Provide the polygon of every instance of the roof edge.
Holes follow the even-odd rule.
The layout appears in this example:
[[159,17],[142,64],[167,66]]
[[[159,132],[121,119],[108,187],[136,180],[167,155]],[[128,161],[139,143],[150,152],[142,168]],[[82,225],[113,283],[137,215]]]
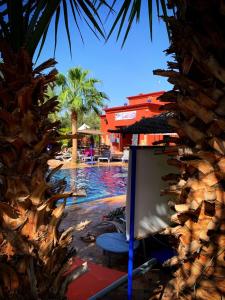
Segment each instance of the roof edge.
[[105,109],[105,112],[114,111],[121,110],[121,108],[124,108],[126,110],[128,108],[132,108],[130,109],[134,108],[145,107],[149,107],[153,105],[154,106],[163,106],[162,102],[157,103],[153,102],[147,102],[145,103],[135,104],[123,106],[118,106]]
[[162,91],[154,92],[150,93],[140,94],[132,96],[128,96],[125,98],[130,99],[131,99],[143,97],[147,96],[160,95],[166,92],[163,90]]

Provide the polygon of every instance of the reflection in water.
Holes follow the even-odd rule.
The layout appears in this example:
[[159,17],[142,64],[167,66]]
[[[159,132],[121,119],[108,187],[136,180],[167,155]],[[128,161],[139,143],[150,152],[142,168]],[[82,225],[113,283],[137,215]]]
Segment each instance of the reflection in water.
[[84,202],[91,201],[103,198],[111,197],[124,194],[126,193],[127,183],[127,169],[117,166],[110,166],[105,167],[92,167],[72,169],[66,169],[60,170],[55,174],[55,178],[58,179],[65,177],[67,184],[67,191],[74,191],[77,189],[86,189],[87,197],[80,197],[76,199],[70,197],[67,202],[68,205],[75,203],[73,202],[79,203]]
[[70,190],[71,192],[75,192],[77,187],[76,188],[76,184],[77,170],[75,169],[70,169],[68,170],[69,174],[69,178],[66,178],[67,182],[67,188],[68,186],[68,180],[70,184]]

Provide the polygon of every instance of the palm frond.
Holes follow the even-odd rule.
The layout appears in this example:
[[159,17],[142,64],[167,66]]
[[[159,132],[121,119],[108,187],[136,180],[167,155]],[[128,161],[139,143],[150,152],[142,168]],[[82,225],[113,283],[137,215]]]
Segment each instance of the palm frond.
[[70,54],[72,51],[70,28],[69,11],[72,11],[72,18],[74,21],[83,42],[78,16],[87,23],[88,27],[92,30],[97,37],[105,37],[102,21],[98,13],[99,4],[110,7],[107,3],[107,1],[100,0],[96,1],[86,0],[36,0],[5,0],[0,2],[0,39],[8,42],[13,51],[17,52],[20,47],[25,47],[32,57],[39,45],[39,49],[38,56],[41,52],[48,33],[50,25],[55,15],[54,24],[55,31],[54,54],[57,46],[58,31],[59,21],[61,17],[63,18],[70,50]]
[[81,39],[84,44],[84,41],[80,28],[78,24],[76,13],[74,7],[74,5],[73,0],[70,0],[70,3],[73,16],[76,27],[77,28]]
[[152,0],[148,0],[148,11],[149,17],[148,15],[149,21],[149,28],[151,40],[152,40],[153,36],[153,25],[152,21],[153,23],[152,12]]
[[136,5],[134,7],[134,5],[132,6],[129,18],[128,26],[125,33],[123,41],[122,46],[123,47],[125,43],[131,28],[131,26],[133,23],[135,17],[136,15],[136,22],[138,22],[138,14],[140,13],[141,7],[141,1],[136,1]]
[[26,39],[27,41],[27,42],[32,39],[32,35],[34,31],[40,17],[42,12],[46,7],[46,1],[42,0],[40,0],[37,5],[32,15],[30,11],[27,12],[27,16],[26,17],[28,20],[28,22],[24,39],[26,43]]
[[[113,0],[111,5],[105,0],[68,0],[45,0],[33,1],[29,0],[25,1],[21,0],[5,0],[0,2],[0,39],[4,39],[8,41],[12,49],[16,51],[21,47],[25,47],[32,57],[33,56],[39,44],[39,49],[38,56],[41,52],[49,30],[49,26],[54,16],[55,16],[54,26],[55,30],[54,54],[56,50],[59,21],[62,15],[67,36],[70,52],[71,54],[71,42],[69,20],[69,9],[72,13],[72,17],[74,21],[83,42],[78,17],[82,19],[93,32],[97,38],[101,37],[105,38],[104,29],[99,13],[99,8],[104,5],[111,13],[114,9],[115,5],[119,3],[120,7],[107,38],[109,38],[118,24],[119,26],[117,40],[121,35],[125,22],[128,22],[123,39],[122,46],[123,46],[128,36],[134,22],[139,22],[143,0]],[[166,20],[167,16],[166,0],[155,0],[157,7],[157,13],[160,14],[160,7]],[[152,39],[152,7],[153,0],[148,0],[148,9],[150,33]]]
[[9,29],[7,24],[4,19],[4,16],[1,12],[0,15],[0,23],[1,31],[0,38],[3,39],[8,40],[10,35],[9,33]]
[[161,5],[163,13],[164,21],[166,25],[168,36],[170,39],[170,32],[167,19],[168,19],[167,9],[166,5],[165,0],[160,0]]
[[45,42],[46,38],[48,32],[49,24],[48,24],[47,28],[46,28],[42,37],[41,43],[39,49],[36,60],[36,63],[40,55]]
[[24,5],[24,27],[27,28],[28,28],[28,25],[33,12],[37,6],[37,1],[29,0],[28,1],[26,5]]
[[[89,20],[91,25],[93,26],[94,24],[94,29],[96,29],[100,35],[104,38],[105,36],[101,27],[95,17],[97,17],[98,20],[100,20],[100,18],[96,8],[92,5],[89,9],[88,6],[86,4],[90,5],[90,1],[88,0],[76,0],[79,4],[85,15],[86,15]],[[101,21],[100,22],[101,24]]]
[[56,84],[59,86],[64,87],[66,84],[66,78],[63,74],[59,73],[56,78]]
[[68,42],[69,44],[70,54],[72,57],[71,41],[70,37],[70,33],[68,21],[68,16],[67,5],[66,0],[63,0],[63,4],[64,18],[66,31],[67,35]]
[[55,18],[55,34],[54,49],[54,57],[55,55],[57,43],[58,27],[60,12],[60,7],[59,5],[56,11]]
[[[126,17],[128,11],[131,3],[129,0],[125,0],[123,4],[118,13],[116,18],[108,35],[107,39],[107,41],[113,32],[116,26],[119,22],[122,16],[122,19],[120,23],[120,26],[117,37],[117,39],[119,35]],[[115,0],[113,4],[115,5],[116,1]]]
[[[104,101],[108,98],[105,93],[99,91],[95,84],[102,82],[95,78],[89,76],[89,70],[85,70],[80,67],[75,68],[71,68],[68,72],[66,77],[62,74],[58,76],[56,83],[58,84],[62,91],[59,95],[59,98],[64,108],[70,110],[75,111],[81,115],[82,115],[88,112],[100,110],[104,105]],[[59,80],[61,76],[62,80]]]
[[[37,18],[36,22],[31,22],[33,23],[29,25],[29,28],[26,40],[25,46],[28,50],[32,57],[45,31],[48,27],[50,22],[60,3],[60,0],[53,0],[43,1],[45,2],[44,7],[42,2],[42,0],[38,3],[40,3],[36,9],[35,13],[37,14]],[[32,37],[30,36],[32,33]]]
[[9,0],[7,1],[8,19],[9,28],[11,35],[11,39],[13,42],[14,49],[17,50],[21,46],[23,39],[23,33],[24,29],[23,24],[23,11],[22,0]]
[[96,37],[98,40],[99,38],[99,37],[97,33],[95,32],[95,28],[92,28],[92,27],[89,23],[87,18],[86,18],[84,13],[82,11],[77,2],[75,2],[74,5],[78,14],[78,15],[82,21],[83,19],[84,21],[89,28]]
[[[117,35],[117,41],[121,35],[122,30],[124,27],[125,22],[127,21],[127,26],[125,29],[125,33],[123,37],[122,46],[123,47],[125,43],[130,32],[132,26],[134,22],[138,23],[140,20],[141,10],[143,1],[141,0],[128,0],[118,1],[114,0],[113,5],[113,6],[117,3],[121,3],[121,5],[118,11],[114,22],[113,23],[111,28],[107,37],[107,41],[109,38],[115,30],[116,26],[118,25],[119,27]],[[163,15],[165,18],[166,26],[167,24],[167,13],[166,0],[155,0],[155,2],[157,7],[157,11],[158,17],[160,14],[160,8],[162,9]],[[153,0],[148,0],[148,14],[150,34],[151,40],[152,38],[153,28],[152,24],[153,6]],[[168,36],[169,34],[169,30],[167,25]]]

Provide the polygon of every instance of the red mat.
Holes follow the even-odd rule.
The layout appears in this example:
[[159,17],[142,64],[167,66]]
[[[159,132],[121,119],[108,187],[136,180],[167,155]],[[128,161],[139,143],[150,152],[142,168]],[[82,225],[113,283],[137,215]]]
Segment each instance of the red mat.
[[[67,293],[68,300],[86,300],[116,280],[126,274],[126,273],[115,270],[98,265],[88,261],[88,271],[69,285]],[[75,258],[75,261],[72,267],[72,269],[82,264],[84,261],[78,258]]]

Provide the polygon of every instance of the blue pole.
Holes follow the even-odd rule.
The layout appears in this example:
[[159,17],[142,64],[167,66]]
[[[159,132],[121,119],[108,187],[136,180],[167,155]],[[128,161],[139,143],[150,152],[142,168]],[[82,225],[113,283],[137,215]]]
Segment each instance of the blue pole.
[[93,161],[93,146],[91,144],[90,148],[91,152],[91,164]]
[[133,250],[134,242],[134,228],[135,208],[135,203],[136,183],[136,153],[137,149],[135,145],[130,147],[131,153],[131,168],[130,195],[130,230],[129,234],[130,234],[129,244],[128,265],[128,300],[132,300],[132,284],[133,286],[132,278],[133,268],[134,248]]

